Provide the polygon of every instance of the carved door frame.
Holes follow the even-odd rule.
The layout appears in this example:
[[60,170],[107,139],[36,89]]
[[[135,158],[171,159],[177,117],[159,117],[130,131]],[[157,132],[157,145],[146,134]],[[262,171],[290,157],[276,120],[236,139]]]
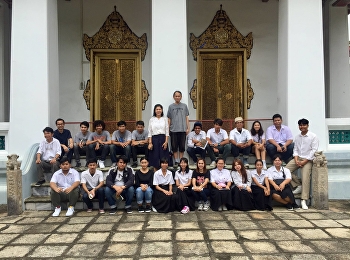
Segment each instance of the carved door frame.
[[[203,105],[205,105],[203,100],[202,89],[202,67],[201,69],[202,61],[202,54],[219,54],[223,55],[228,54],[238,53],[242,55],[242,74],[241,83],[242,87],[239,91],[241,94],[240,100],[241,102],[240,112],[242,117],[245,118],[247,117],[248,100],[247,95],[247,54],[245,48],[236,48],[232,49],[201,49],[197,50],[197,108],[197,119],[200,120],[204,118],[202,118],[203,112]],[[222,119],[228,119],[227,117]],[[237,91],[236,89],[232,91]]]
[[[135,91],[136,95],[134,97],[136,101],[136,112],[135,119],[142,118],[142,101],[141,74],[142,76],[141,67],[141,50],[133,49],[91,49],[90,76],[90,92],[91,90],[90,99],[90,118],[91,122],[98,119],[101,119],[101,106],[100,102],[101,98],[100,73],[100,64],[101,58],[109,58],[114,59],[118,57],[125,58],[134,59],[136,64],[135,69]],[[128,118],[123,118],[123,120],[131,120]]]

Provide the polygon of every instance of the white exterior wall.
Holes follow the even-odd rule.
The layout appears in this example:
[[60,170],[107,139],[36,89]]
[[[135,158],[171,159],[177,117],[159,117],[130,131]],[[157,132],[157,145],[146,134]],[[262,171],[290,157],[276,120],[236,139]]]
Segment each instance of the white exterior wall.
[[329,97],[330,109],[329,113],[331,118],[350,118],[350,104],[349,100],[350,96],[350,82],[349,59],[349,47],[348,18],[347,7],[329,7],[329,53],[330,85]]

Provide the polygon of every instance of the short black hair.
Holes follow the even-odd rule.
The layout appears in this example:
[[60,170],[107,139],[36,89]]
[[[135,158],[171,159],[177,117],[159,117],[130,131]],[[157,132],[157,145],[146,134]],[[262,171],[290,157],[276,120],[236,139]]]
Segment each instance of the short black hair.
[[272,118],[273,121],[275,118],[280,118],[282,121],[282,116],[279,114],[274,114]]
[[106,129],[105,128],[105,124],[103,120],[96,120],[93,122],[93,126],[95,130],[97,126],[101,125],[102,126],[102,130]]
[[136,122],[136,126],[139,125],[145,126],[144,125],[144,121],[140,120]]
[[126,122],[122,120],[117,122],[117,126],[122,126],[122,125],[126,126]]
[[163,107],[161,104],[156,104],[154,107],[153,112],[153,116],[157,116],[156,115],[155,111],[157,107],[160,107],[162,110],[161,117],[163,117],[164,116]]
[[125,163],[129,162],[128,161],[128,159],[125,155],[121,155],[117,157],[117,162],[119,162],[121,160]]
[[218,124],[220,126],[224,125],[223,124],[223,120],[219,118],[216,118],[213,123],[215,124],[213,125]]
[[97,159],[90,159],[87,161],[87,165],[91,163],[96,163],[97,165]]
[[309,125],[309,120],[308,120],[304,118],[303,118],[299,120],[298,121],[298,125]]
[[164,157],[160,159],[160,164],[164,163],[168,164],[168,159]]
[[66,162],[70,163],[69,160],[67,156],[63,156],[60,160],[60,165]]
[[52,128],[50,127],[46,127],[43,129],[43,133],[48,132],[53,133],[54,132]]
[[80,126],[84,125],[85,126],[88,128],[89,128],[89,123],[86,121],[84,121],[80,123]]
[[176,90],[175,92],[174,90],[173,97],[174,97],[176,93],[179,93],[182,97],[182,92],[178,90]]
[[65,123],[64,119],[60,118],[58,118],[57,120],[56,118],[55,124],[56,126],[58,121],[63,121],[64,125]]
[[278,158],[282,161],[283,161],[281,154],[278,153],[273,156],[273,161]]

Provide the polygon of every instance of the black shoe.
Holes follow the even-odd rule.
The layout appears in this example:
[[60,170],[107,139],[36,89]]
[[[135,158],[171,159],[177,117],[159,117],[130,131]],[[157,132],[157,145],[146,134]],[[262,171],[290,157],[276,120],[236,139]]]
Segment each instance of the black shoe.
[[117,210],[117,207],[113,208],[111,208],[109,212],[109,214],[113,215],[116,214]]
[[265,210],[269,211],[273,211],[273,208],[269,206],[265,208],[267,209]]
[[287,210],[293,210],[293,208],[292,204],[289,203],[287,204],[286,205]]
[[77,168],[81,167],[81,163],[79,162],[77,162],[75,168]]
[[126,213],[131,214],[132,212],[132,211],[131,207],[129,207],[125,209],[126,211]]
[[150,205],[146,205],[144,212],[149,213],[151,212],[151,206]]
[[145,212],[143,206],[142,205],[138,207],[138,212],[142,213]]
[[133,161],[132,168],[136,168],[138,165],[136,161],[134,163]]
[[40,187],[41,185],[45,183],[45,180],[40,180],[42,181],[38,181],[34,186],[36,187]]
[[293,209],[298,210],[300,209],[299,205],[295,203],[292,204]]

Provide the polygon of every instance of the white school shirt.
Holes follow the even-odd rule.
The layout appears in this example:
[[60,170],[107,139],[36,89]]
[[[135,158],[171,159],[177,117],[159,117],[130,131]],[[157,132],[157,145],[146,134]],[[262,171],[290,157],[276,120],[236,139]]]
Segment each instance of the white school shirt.
[[195,147],[193,142],[191,141],[193,140],[197,140],[199,141],[203,139],[206,140],[206,135],[205,131],[201,130],[199,134],[198,135],[194,132],[196,131],[192,131],[188,134],[187,139],[187,146],[189,147],[193,147],[191,148]]
[[62,169],[59,170],[54,173],[50,181],[56,183],[56,185],[60,188],[65,189],[71,186],[72,186],[73,183],[77,181],[80,181],[80,177],[78,172],[74,169],[70,168],[68,173],[65,175],[63,174]]
[[250,140],[252,139],[250,131],[249,131],[246,129],[242,128],[241,133],[236,128],[230,131],[229,139],[232,140],[233,140],[240,144],[242,143],[246,143]]
[[148,137],[152,137],[154,135],[164,134],[167,136],[169,136],[169,127],[167,118],[163,117],[158,118],[153,116],[149,121],[148,133]]
[[319,141],[316,135],[309,131],[305,135],[299,134],[295,137],[294,143],[293,156],[298,156],[305,159],[309,160],[313,160],[314,159],[314,155],[317,150],[319,145]]
[[213,182],[217,184],[220,183],[225,183],[232,182],[232,177],[231,179],[230,171],[226,169],[223,169],[220,171],[216,168],[210,171],[210,182]]
[[174,184],[174,181],[173,176],[171,171],[167,170],[165,177],[162,172],[162,169],[158,169],[154,174],[153,181],[153,185],[170,185]]
[[[261,173],[259,176],[256,169],[251,171],[251,175],[252,179],[255,178],[258,182],[259,184],[264,185],[265,185],[265,178],[268,177],[268,172],[262,169]],[[252,181],[252,185],[256,185],[254,181]]]
[[285,179],[291,179],[291,174],[290,170],[286,168],[281,166],[280,171],[276,171],[278,170],[274,167],[276,166],[273,166],[268,169],[268,179],[271,180],[279,179],[283,179],[283,170],[285,174]]
[[52,138],[54,139],[49,143],[46,139],[41,142],[38,149],[37,153],[41,154],[43,162],[44,161],[46,161],[50,160],[54,158],[56,154],[61,155],[61,148],[60,143],[56,138]]
[[177,172],[176,170],[175,176],[175,180],[179,180],[179,183],[184,185],[188,183],[188,181],[192,179],[192,175],[193,171],[191,170],[190,169],[188,173],[184,173],[184,174],[180,171],[182,170],[178,170]]
[[207,138],[209,138],[211,142],[215,144],[219,144],[221,142],[226,139],[228,139],[228,136],[227,131],[221,128],[218,134],[215,132],[215,128],[212,128],[208,130],[207,134]]
[[81,175],[81,184],[84,183],[85,183],[88,189],[89,190],[95,188],[99,185],[100,182],[104,181],[104,179],[102,171],[98,170],[95,171],[94,175],[91,175],[88,168],[88,170],[83,171]]
[[256,143],[262,143],[262,141],[266,139],[265,137],[265,133],[263,133],[262,136],[258,137],[260,136],[257,134],[253,136],[252,135],[252,140]]
[[239,171],[232,171],[231,174],[231,176],[233,180],[235,186],[244,186],[242,187],[246,189],[246,188],[251,186],[252,181],[251,176],[251,174],[248,170],[247,173],[247,182],[245,183],[243,183],[242,176],[237,172]]

